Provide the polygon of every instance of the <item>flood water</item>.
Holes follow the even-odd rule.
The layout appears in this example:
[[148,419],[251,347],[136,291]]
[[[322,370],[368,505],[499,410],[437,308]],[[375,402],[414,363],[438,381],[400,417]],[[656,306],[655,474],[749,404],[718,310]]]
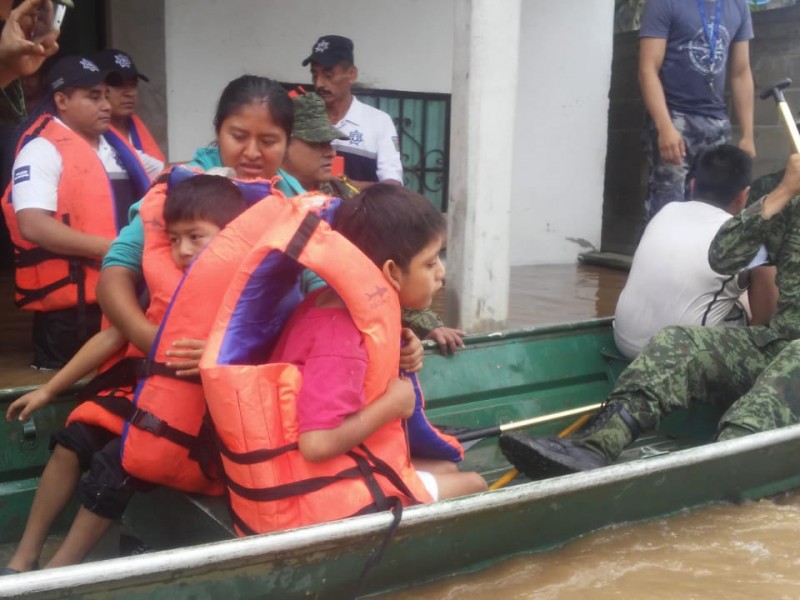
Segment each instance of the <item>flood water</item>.
[[738,505],[714,505],[670,518],[600,530],[547,553],[518,557],[478,573],[457,577],[391,595],[392,600],[434,600],[523,599],[596,600],[626,598],[671,599],[742,598],[796,599],[800,597],[800,554],[797,550],[800,527],[800,494],[794,493],[783,497]]

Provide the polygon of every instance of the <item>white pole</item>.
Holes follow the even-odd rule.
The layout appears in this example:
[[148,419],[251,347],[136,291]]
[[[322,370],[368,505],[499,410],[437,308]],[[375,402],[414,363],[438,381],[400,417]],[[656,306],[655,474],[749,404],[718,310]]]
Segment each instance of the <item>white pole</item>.
[[508,316],[509,276],[509,249],[513,137],[518,74],[521,0],[456,0],[455,5],[454,57],[451,126],[446,305],[448,322],[455,322],[469,332],[485,332],[506,328]]

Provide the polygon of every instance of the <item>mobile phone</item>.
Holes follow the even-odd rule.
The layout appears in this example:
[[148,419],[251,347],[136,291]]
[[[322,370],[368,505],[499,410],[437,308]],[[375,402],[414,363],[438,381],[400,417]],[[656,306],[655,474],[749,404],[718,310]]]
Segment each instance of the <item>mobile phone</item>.
[[68,6],[73,6],[71,0],[67,0],[63,2],[59,0],[45,0],[40,7],[38,13],[32,36],[33,41],[37,41],[41,39],[50,32],[61,27]]
[[56,1],[55,3],[55,13],[53,19],[51,30],[60,29],[62,23],[65,15],[67,7],[66,5]]

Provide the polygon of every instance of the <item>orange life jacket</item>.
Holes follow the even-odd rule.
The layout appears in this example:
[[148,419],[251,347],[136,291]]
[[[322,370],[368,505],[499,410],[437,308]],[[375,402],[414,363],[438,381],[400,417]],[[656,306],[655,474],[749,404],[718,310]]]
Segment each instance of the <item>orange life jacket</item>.
[[[108,176],[96,152],[85,139],[67,127],[55,121],[51,114],[43,114],[22,136],[19,148],[36,137],[41,137],[52,143],[62,158],[63,168],[59,182],[57,211],[52,217],[77,231],[111,239],[115,238],[121,225],[117,220],[117,210]],[[81,257],[56,254],[25,240],[20,233],[13,205],[12,188],[14,181],[19,182],[37,175],[24,166],[17,168],[2,200],[2,208],[14,247],[16,297],[16,305],[26,310],[49,311],[73,307],[96,302],[95,290],[99,274],[99,261]],[[149,179],[135,152],[121,141],[113,144],[139,193],[143,194],[149,185]]]
[[397,295],[374,264],[340,234],[331,230],[309,207],[295,201],[279,203],[270,197],[261,202],[278,210],[253,249],[238,243],[233,252],[247,253],[224,298],[201,361],[201,374],[209,409],[218,436],[234,523],[240,535],[267,532],[318,523],[432,499],[411,465],[404,427],[399,419],[389,422],[347,454],[317,464],[306,461],[298,449],[298,428],[295,400],[303,380],[299,368],[289,364],[265,364],[283,320],[279,315],[291,293],[284,295],[278,283],[296,278],[301,264],[319,274],[341,296],[362,336],[369,359],[364,385],[365,399],[370,403],[384,393],[390,380],[397,376],[399,363],[400,309]]
[[146,154],[159,160],[166,164],[166,159],[158,144],[145,124],[137,115],[133,114],[130,118],[131,130],[131,141],[134,148],[140,150]]
[[[219,476],[216,450],[206,413],[204,396],[199,379],[179,378],[164,363],[171,359],[164,354],[172,347],[172,342],[183,338],[206,339],[228,280],[232,277],[242,256],[238,254],[217,255],[208,247],[184,275],[172,260],[169,241],[163,226],[163,206],[168,186],[203,171],[178,166],[171,169],[168,185],[157,184],[140,205],[140,214],[145,232],[143,271],[150,292],[149,321],[161,323],[156,339],[147,360],[123,360],[106,374],[97,377],[97,384],[86,393],[90,399],[73,412],[71,418],[98,424],[123,435],[122,464],[129,473],[141,479],[190,492],[218,495],[225,491]],[[237,240],[257,241],[269,213],[254,207],[246,213],[250,219],[235,219],[214,239],[232,236]],[[237,182],[248,204],[255,204],[272,190],[272,181]],[[133,395],[118,386],[121,377],[125,381],[138,380]],[[284,196],[277,196],[278,202],[285,202]]]
[[[132,399],[136,381],[147,375],[148,367],[140,351],[132,344],[128,344],[126,352],[117,360],[109,361],[110,365],[100,370],[100,374],[91,381],[79,396],[84,401],[69,414],[67,422],[78,421],[99,426],[121,435],[126,421],[123,415]],[[140,206],[140,212],[144,233],[144,243],[142,263],[143,274],[148,286],[150,303],[145,313],[149,322],[156,324],[161,323],[173,294],[183,276],[183,272],[172,259],[170,242],[164,226],[163,211],[168,185],[166,177],[150,189]],[[122,407],[122,411],[109,409],[112,402]]]
[[[218,495],[224,492],[216,461],[217,454],[206,412],[203,390],[198,380],[177,378],[163,365],[171,359],[165,354],[178,339],[206,339],[225,290],[243,257],[238,244],[255,243],[274,212],[257,203],[227,226],[198,257],[182,277],[168,305],[163,305],[163,317],[144,370],[144,376],[137,386],[132,402],[123,414],[126,420],[123,430],[122,463],[127,472],[141,479],[190,492]],[[249,204],[270,193],[272,181],[238,182]],[[167,264],[174,265],[168,254],[168,240],[161,259],[151,252],[156,273]],[[152,222],[153,211],[148,211],[144,205],[154,203],[152,198],[142,203],[142,223]],[[287,201],[276,189],[272,198],[279,204]],[[230,252],[231,239],[238,245],[236,251]],[[179,174],[187,169],[179,167],[172,171]],[[153,295],[150,303],[159,302],[159,296]],[[150,269],[146,267],[145,278],[150,277]]]

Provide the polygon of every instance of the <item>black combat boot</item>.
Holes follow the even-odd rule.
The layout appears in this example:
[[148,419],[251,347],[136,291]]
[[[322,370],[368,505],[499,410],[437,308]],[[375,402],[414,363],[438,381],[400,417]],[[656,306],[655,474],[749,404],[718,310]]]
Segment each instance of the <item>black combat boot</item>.
[[536,437],[524,432],[514,432],[502,435],[500,439],[500,447],[506,457],[516,468],[535,480],[583,471],[605,466],[618,457],[624,448],[638,437],[640,430],[639,425],[621,404],[606,405],[579,433],[567,438],[551,437]]

